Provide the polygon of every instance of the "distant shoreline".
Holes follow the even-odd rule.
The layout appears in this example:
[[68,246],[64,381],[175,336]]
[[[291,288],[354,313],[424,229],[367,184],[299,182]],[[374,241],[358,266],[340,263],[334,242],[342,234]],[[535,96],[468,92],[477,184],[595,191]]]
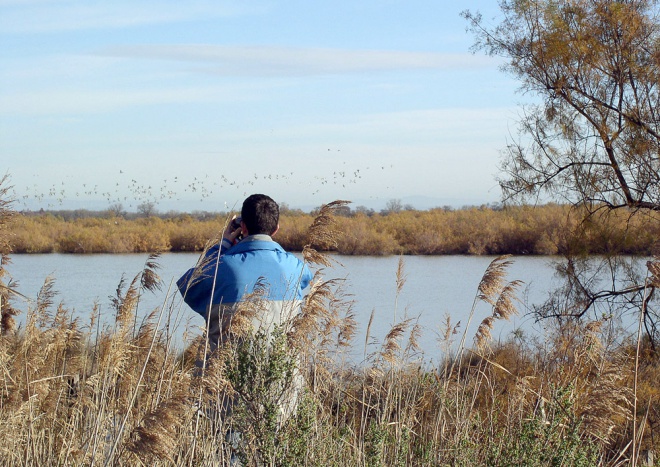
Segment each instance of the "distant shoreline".
[[[584,222],[582,212],[567,205],[548,204],[540,206],[524,206],[502,207],[484,206],[459,209],[440,208],[423,211],[402,208],[394,211],[352,210],[346,206],[342,207],[335,217],[339,240],[329,248],[313,247],[345,255],[371,256],[401,254],[408,255],[559,255],[568,253],[603,254],[613,253],[647,256],[659,253],[660,220],[650,216],[631,216],[625,211],[612,211]],[[200,252],[210,240],[219,236],[229,216],[222,213],[163,214],[149,213],[141,215],[111,212],[90,212],[77,210],[17,214],[10,225],[12,254],[62,253],[73,254],[105,253]],[[307,230],[314,220],[315,213],[305,213],[299,210],[283,209],[276,241],[289,251],[302,251],[307,244]]]

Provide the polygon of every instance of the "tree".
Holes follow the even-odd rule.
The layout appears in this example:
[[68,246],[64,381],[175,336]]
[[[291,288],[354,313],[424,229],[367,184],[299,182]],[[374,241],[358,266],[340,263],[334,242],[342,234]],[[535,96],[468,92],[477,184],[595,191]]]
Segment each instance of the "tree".
[[386,206],[385,207],[381,212],[381,214],[385,215],[390,214],[395,214],[401,212],[403,209],[403,205],[401,200],[399,199],[391,199],[386,202]]
[[373,216],[375,214],[375,210],[372,208],[367,208],[369,207],[362,205],[360,205],[355,208],[355,213],[363,214],[369,217]]
[[158,212],[156,207],[156,203],[151,201],[145,201],[137,206],[137,211],[139,216],[145,217],[149,217],[156,216]]
[[637,0],[503,0],[499,3],[505,17],[499,25],[489,29],[478,14],[463,12],[477,38],[475,47],[493,55],[503,56],[507,61],[504,70],[514,75],[521,83],[521,90],[541,97],[541,104],[527,108],[520,122],[522,139],[506,148],[503,164],[504,178],[499,181],[506,197],[526,197],[546,194],[591,207],[623,208],[660,210],[660,92],[660,37],[657,1]]
[[[518,138],[504,150],[500,183],[505,201],[524,201],[553,198],[582,207],[589,221],[596,222],[595,214],[623,210],[632,215],[648,215],[657,221],[660,210],[660,43],[659,0],[500,0],[500,7],[503,15],[499,24],[489,26],[479,14],[466,11],[463,15],[476,39],[474,48],[505,59],[504,70],[519,80],[521,91],[539,98],[538,104],[524,107],[520,121]],[[599,303],[611,307],[632,305],[644,311],[648,335],[656,335],[655,320],[648,298],[654,288],[633,274],[612,281],[604,288],[603,283],[594,282],[594,259],[570,257],[561,270],[567,279],[563,297],[571,300],[570,304],[550,300],[543,309],[544,314],[566,314],[579,317]],[[612,271],[623,271],[621,259],[615,254],[605,260]]]
[[123,206],[121,203],[117,202],[118,203],[114,203],[109,206],[107,211],[111,216],[116,217],[123,217],[126,215],[126,211],[125,211]]
[[350,217],[352,216],[352,212],[350,206],[340,206],[335,210],[334,215],[337,216],[346,217]]

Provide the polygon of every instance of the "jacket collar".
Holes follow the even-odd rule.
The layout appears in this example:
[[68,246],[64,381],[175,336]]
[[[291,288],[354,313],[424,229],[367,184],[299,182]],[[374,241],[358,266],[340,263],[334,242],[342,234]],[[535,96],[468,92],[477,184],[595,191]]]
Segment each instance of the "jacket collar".
[[251,235],[244,238],[241,242],[263,241],[273,241],[271,236],[264,234],[254,234],[256,235]]
[[268,235],[262,234],[257,234],[246,237],[237,244],[232,247],[228,252],[235,253],[242,253],[254,250],[272,250],[284,252],[284,249]]

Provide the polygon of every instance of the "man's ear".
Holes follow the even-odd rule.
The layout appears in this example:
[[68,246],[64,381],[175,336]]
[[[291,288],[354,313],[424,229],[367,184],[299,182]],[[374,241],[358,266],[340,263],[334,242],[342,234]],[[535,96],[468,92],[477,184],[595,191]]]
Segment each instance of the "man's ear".
[[276,228],[271,234],[271,236],[273,236],[278,232],[280,225],[279,227],[279,222]]
[[240,222],[241,228],[242,230],[241,231],[244,237],[249,236],[249,233],[247,228],[245,222],[241,220],[241,224]]

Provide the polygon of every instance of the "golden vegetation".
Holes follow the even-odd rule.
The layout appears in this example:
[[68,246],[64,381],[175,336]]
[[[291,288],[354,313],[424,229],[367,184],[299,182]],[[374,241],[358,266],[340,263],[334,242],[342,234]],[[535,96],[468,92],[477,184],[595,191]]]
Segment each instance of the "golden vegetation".
[[[0,352],[0,421],[3,427],[0,456],[2,465],[228,465],[232,453],[249,465],[314,466],[563,465],[568,466],[635,465],[641,454],[657,450],[660,409],[658,356],[644,340],[637,346],[634,336],[608,340],[600,322],[569,322],[555,328],[541,344],[519,338],[497,345],[489,341],[487,331],[479,330],[473,350],[469,348],[468,329],[446,320],[444,338],[436,352],[423,353],[416,343],[421,331],[412,319],[402,319],[391,329],[358,367],[346,366],[344,357],[354,344],[355,320],[337,282],[316,277],[300,315],[264,345],[267,336],[249,334],[239,323],[234,333],[244,336],[239,344],[226,344],[196,365],[210,349],[201,338],[180,349],[173,343],[170,324],[181,322],[180,309],[170,300],[138,325],[135,315],[141,293],[158,286],[156,257],[151,257],[131,283],[118,288],[113,322],[99,325],[97,313],[91,309],[89,323],[82,323],[61,306],[54,309],[52,283],[48,281],[27,313],[24,327],[18,330],[6,316],[13,314],[11,285],[2,284]],[[497,257],[486,271],[474,298],[492,305],[492,314],[483,318],[466,311],[488,329],[515,313],[515,282],[506,279],[509,257]],[[340,203],[322,211],[307,242],[306,260],[325,264],[314,247],[332,243],[332,212]],[[291,387],[296,367],[305,374],[306,388],[296,413],[286,420],[276,419],[273,409]],[[227,394],[239,400],[231,417],[219,420],[217,408]],[[649,261],[649,288],[656,283],[660,262]],[[405,265],[401,260],[397,273],[397,291],[405,287]],[[249,301],[239,313],[254,312]]]
[[[622,211],[609,212],[586,220],[580,210],[567,206],[550,204],[542,206],[514,206],[501,209],[478,207],[457,210],[435,209],[424,211],[407,210],[384,213],[354,212],[344,205],[339,211],[342,234],[332,244],[322,245],[318,249],[350,255],[414,254],[418,255],[473,254],[477,255],[524,254],[551,255],[577,251],[596,254],[614,252],[629,254],[650,255],[658,252],[657,243],[660,236],[660,220],[654,213],[631,215]],[[201,251],[207,241],[221,231],[227,221],[227,215],[205,216],[201,218],[188,215],[128,219],[116,216],[71,218],[46,213],[39,215],[18,215],[12,229],[11,245],[14,253],[114,253],[170,251]],[[286,209],[283,213],[277,240],[287,250],[302,251],[306,244],[307,231],[314,221],[314,215]]]

